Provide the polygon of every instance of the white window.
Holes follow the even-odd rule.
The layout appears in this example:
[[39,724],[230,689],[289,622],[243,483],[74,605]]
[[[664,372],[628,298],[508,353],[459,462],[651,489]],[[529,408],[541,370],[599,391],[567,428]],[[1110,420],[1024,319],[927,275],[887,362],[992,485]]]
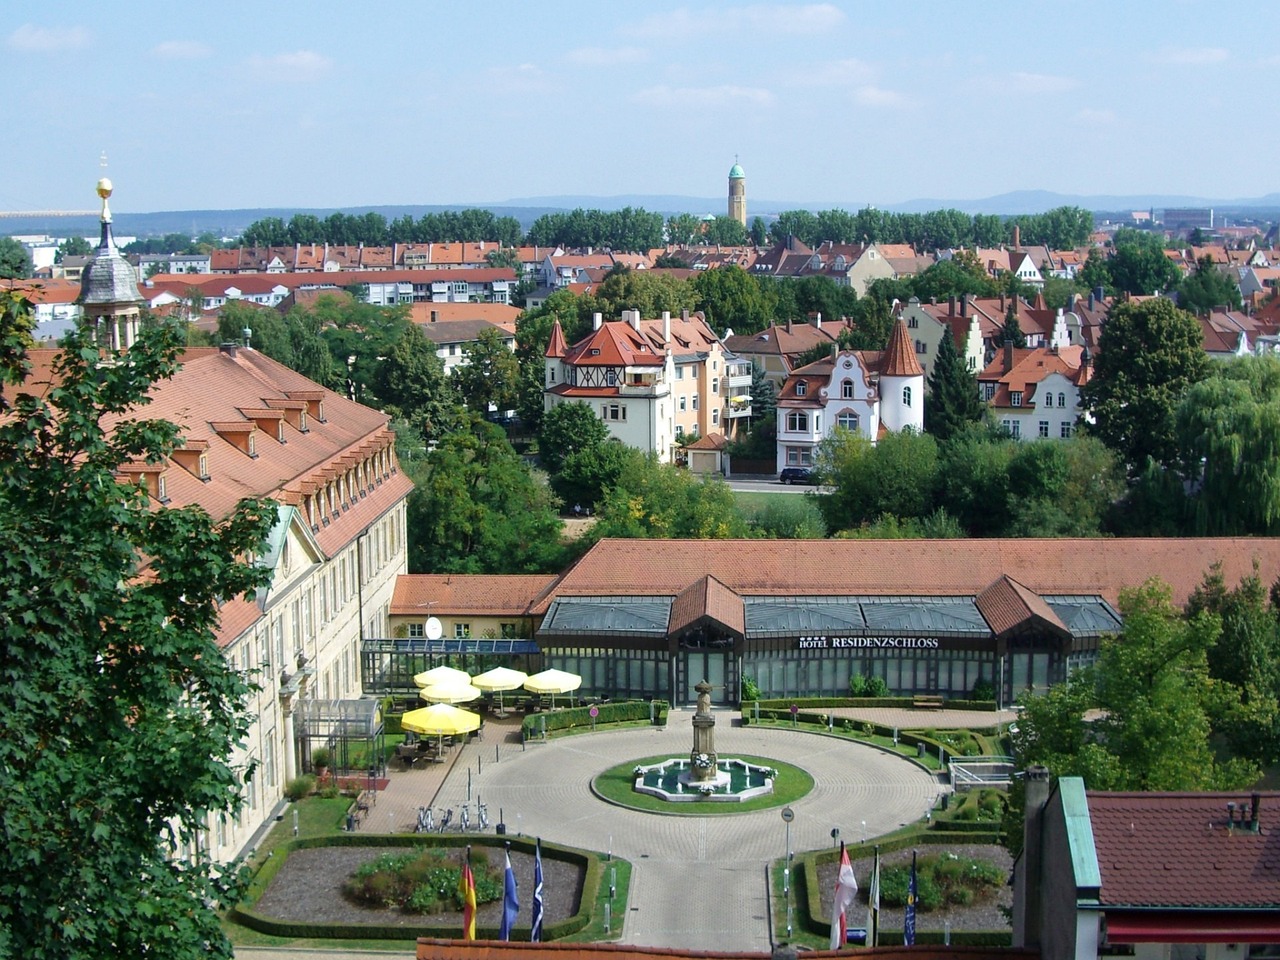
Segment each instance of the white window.
[[684,426],[677,424],[675,430],[675,435],[677,439],[683,438],[684,433]]
[[909,386],[904,386],[902,392],[902,402],[905,407],[910,408],[912,404],[912,388]]
[[801,411],[792,411],[787,414],[787,430],[790,432],[802,432],[808,430],[808,413]]
[[908,318],[907,324],[908,328],[913,329],[917,329],[919,324],[917,318],[913,316]]
[[1062,422],[1060,430],[1060,437],[1063,439],[1069,439],[1073,434],[1073,425],[1068,422]]
[[854,386],[852,380],[844,380],[841,384],[841,395],[842,399],[854,399]]
[[1049,435],[1049,421],[1041,420],[1038,424],[1038,435],[1042,438],[1047,438]]
[[843,411],[837,417],[837,425],[842,428],[850,431],[855,432],[859,429],[860,419],[858,414],[848,411]]
[[795,392],[795,396],[800,397],[805,396],[807,391],[807,382],[802,380],[796,383]]
[[682,413],[686,410],[687,402],[687,398],[683,396],[679,397],[679,409]]
[[993,399],[996,387],[994,383],[984,383],[982,386],[982,396],[985,401],[989,401]]
[[711,392],[713,396],[719,393],[719,382],[718,378],[712,378],[711,385]]
[[926,344],[919,340],[915,340],[915,352],[919,354],[923,354],[927,352]]
[[407,634],[409,638],[421,638],[425,637],[425,627],[424,623],[409,623]]
[[677,366],[677,379],[681,380],[685,379],[685,370],[684,366]]
[[1023,394],[1021,391],[1011,391],[1011,406],[1018,407],[1022,406]]
[[718,408],[712,410],[712,425],[719,425],[720,410]]
[[606,369],[606,385],[611,386],[615,386],[617,382],[617,371],[613,368]]
[[1066,398],[1065,393],[1058,393],[1058,406],[1061,408],[1065,408],[1066,404]]
[[471,635],[470,623],[455,622],[454,627],[454,639],[461,639],[469,638]]
[[692,408],[695,412],[699,409],[700,402],[700,398],[698,395],[694,395],[692,399]]

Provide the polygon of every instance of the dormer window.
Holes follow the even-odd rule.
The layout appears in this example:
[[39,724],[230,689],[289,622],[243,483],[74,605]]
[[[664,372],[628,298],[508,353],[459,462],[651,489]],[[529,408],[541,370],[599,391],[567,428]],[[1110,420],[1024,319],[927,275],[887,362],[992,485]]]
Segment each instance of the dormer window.
[[802,397],[806,395],[807,391],[807,382],[802,380],[797,382],[795,389],[795,395],[798,397]]
[[308,422],[308,416],[307,411],[304,409],[299,412],[299,431],[305,433],[309,431]]
[[209,478],[207,455],[202,452],[198,459],[198,476],[200,480],[207,481]]
[[157,475],[157,500],[161,503],[168,503],[170,499],[167,492],[167,477],[163,474]]
[[252,458],[257,458],[258,455],[256,449],[256,432],[252,432],[247,435],[247,449],[248,455]]
[[1022,406],[1023,400],[1023,393],[1020,391],[1011,391],[1011,406],[1018,407]]

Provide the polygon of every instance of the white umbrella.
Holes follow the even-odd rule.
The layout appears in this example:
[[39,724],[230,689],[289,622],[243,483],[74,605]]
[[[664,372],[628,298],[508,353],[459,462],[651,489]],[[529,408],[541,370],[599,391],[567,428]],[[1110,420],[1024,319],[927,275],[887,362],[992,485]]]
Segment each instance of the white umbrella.
[[461,670],[446,666],[438,666],[421,673],[416,674],[413,679],[415,684],[419,687],[424,687],[443,682],[457,683],[470,683],[470,675]]
[[552,706],[554,709],[554,696],[559,693],[567,693],[576,690],[581,686],[582,680],[581,676],[554,669],[548,669],[527,678],[523,685],[525,689],[538,694],[550,694],[552,698]]
[[419,693],[420,698],[431,702],[452,704],[469,702],[482,697],[482,691],[469,683],[447,682],[442,681],[427,686],[421,689]]
[[486,692],[497,692],[499,696],[499,713],[503,711],[502,692],[519,689],[529,677],[526,673],[505,667],[496,667],[471,679],[472,685]]

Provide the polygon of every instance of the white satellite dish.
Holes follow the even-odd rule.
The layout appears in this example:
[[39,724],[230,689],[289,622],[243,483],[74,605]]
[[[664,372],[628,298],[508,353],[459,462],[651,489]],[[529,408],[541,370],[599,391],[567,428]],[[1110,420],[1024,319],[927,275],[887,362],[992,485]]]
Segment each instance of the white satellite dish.
[[427,638],[432,641],[439,640],[443,634],[443,627],[441,621],[437,618],[433,616],[427,619],[425,627],[425,633]]

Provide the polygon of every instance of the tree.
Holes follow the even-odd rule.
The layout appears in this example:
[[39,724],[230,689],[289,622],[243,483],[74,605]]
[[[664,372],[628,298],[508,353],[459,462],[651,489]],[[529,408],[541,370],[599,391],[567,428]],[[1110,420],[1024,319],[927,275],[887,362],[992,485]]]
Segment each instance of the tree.
[[746,536],[747,529],[732,492],[721,478],[711,475],[700,478],[687,470],[658,462],[655,454],[629,458],[614,486],[608,489],[599,507],[597,521],[590,533],[592,540],[607,537],[717,539]]
[[[117,469],[129,461],[161,462],[179,442],[175,425],[138,416],[152,384],[174,374],[182,332],[166,324],[143,329],[124,363],[101,365],[96,347],[81,333],[71,333],[54,368],[60,387],[18,396],[0,427],[0,647],[7,692],[0,702],[0,783],[6,855],[0,863],[0,953],[39,959],[93,956],[232,957],[215,910],[235,901],[241,876],[233,866],[178,855],[180,844],[195,846],[210,817],[232,816],[241,803],[231,753],[248,734],[250,685],[218,648],[214,633],[222,603],[266,584],[267,571],[240,559],[260,552],[277,515],[274,504],[242,501],[226,517],[214,518],[198,508],[156,508],[143,488],[118,481]],[[5,311],[1,377],[12,385],[22,383],[22,311]],[[121,417],[111,434],[103,423]]]
[[545,484],[538,482],[499,428],[472,414],[462,428],[444,436],[426,461],[410,469],[415,488],[406,505],[410,572],[499,573],[534,573],[559,569],[563,556],[559,541],[562,528],[557,501]]
[[939,454],[937,442],[932,436],[909,431],[885,434],[874,447],[863,435],[837,428],[818,448],[815,469],[821,479],[833,487],[832,493],[818,498],[828,529],[835,531],[850,529],[888,514],[901,520],[924,517],[935,509],[935,492],[939,478]]
[[659,317],[664,311],[679,315],[684,309],[693,309],[696,299],[694,291],[687,281],[665,274],[657,274],[647,270],[633,270],[620,265],[614,267],[594,291],[592,297],[582,299],[594,301],[590,312],[600,312],[607,318],[619,316],[624,309],[639,310],[643,319]]
[[760,217],[755,217],[752,221],[750,229],[750,239],[753,246],[762,247],[767,243],[768,237],[768,230],[764,220]]
[[688,282],[695,295],[695,308],[703,312],[706,321],[716,333],[722,335],[731,328],[735,334],[752,334],[764,329],[771,321],[776,303],[753,277],[740,267],[732,264],[699,272]]
[[1195,531],[1201,535],[1275,534],[1280,531],[1280,385],[1280,360],[1266,356],[1240,358],[1214,367],[1212,375],[1189,388],[1176,414],[1176,432],[1184,477],[1195,488],[1193,514]]
[[1177,461],[1178,449],[1175,434],[1177,408],[1189,387],[1205,377],[1209,362],[1202,345],[1199,323],[1164,297],[1136,303],[1119,303],[1112,309],[1100,337],[1093,377],[1082,390],[1082,399],[1096,419],[1090,430],[1120,456],[1132,476],[1141,471],[1149,458],[1167,467]]
[[1017,314],[1017,303],[1015,299],[1007,308],[1001,333],[1001,343],[1012,343],[1015,348],[1025,349],[1027,345],[1026,337],[1021,329]]
[[1090,293],[1100,289],[1106,292],[1114,289],[1109,267],[1100,249],[1093,246],[1088,252],[1085,263],[1081,268],[1079,276],[1081,281]]
[[25,246],[11,237],[0,237],[0,279],[29,279],[32,273],[32,263],[31,258]]
[[574,504],[596,509],[609,489],[615,486],[634,458],[642,458],[644,454],[613,439],[609,439],[572,452],[564,459],[559,471],[551,479],[552,487],[565,505]]
[[469,408],[483,416],[492,410],[500,412],[515,409],[519,384],[519,362],[505,341],[503,333],[497,328],[492,327],[479,333],[475,340],[463,346],[464,362],[454,369],[453,378],[458,393]]
[[744,246],[748,239],[747,229],[737,220],[728,216],[714,218],[704,224],[704,241],[709,245],[732,246]]
[[1209,313],[1214,308],[1224,306],[1237,310],[1241,308],[1242,302],[1239,286],[1229,274],[1218,269],[1209,255],[1197,259],[1195,270],[1183,279],[1178,287],[1178,300],[1180,307],[1197,314]]
[[589,449],[608,440],[610,436],[608,428],[589,405],[582,402],[558,403],[544,415],[539,436],[539,457],[542,467],[554,476],[559,473],[566,459],[576,451]]
[[432,344],[415,325],[405,330],[380,367],[374,387],[377,396],[393,415],[406,420],[425,441],[430,442],[457,428],[461,414],[460,403],[456,390]]
[[682,247],[691,245],[699,240],[701,236],[701,222],[698,217],[688,213],[678,213],[668,218],[666,225],[666,239],[669,244]]
[[944,332],[929,379],[929,390],[925,398],[925,427],[938,441],[943,442],[955,435],[967,424],[980,422],[988,411],[979,396],[976,378],[968,369],[948,330]]
[[59,245],[55,253],[55,263],[62,263],[67,256],[86,256],[92,253],[93,247],[85,237],[74,236],[66,239]]
[[1108,264],[1112,284],[1116,290],[1136,295],[1152,295],[1173,288],[1179,279],[1178,270],[1164,253],[1159,238],[1139,231],[1118,231],[1114,241],[1115,251]]

